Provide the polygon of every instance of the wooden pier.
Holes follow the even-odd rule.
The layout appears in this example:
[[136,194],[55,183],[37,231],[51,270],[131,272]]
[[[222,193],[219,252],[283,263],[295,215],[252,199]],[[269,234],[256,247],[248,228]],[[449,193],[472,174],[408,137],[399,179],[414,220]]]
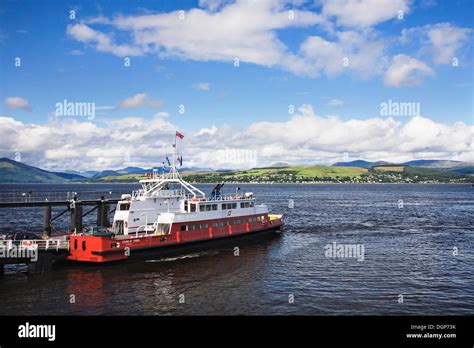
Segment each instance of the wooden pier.
[[[65,214],[69,214],[70,226],[70,231],[82,231],[83,223],[83,217],[96,211],[97,215],[96,222],[97,226],[109,227],[109,215],[116,209],[109,206],[115,206],[120,199],[121,192],[116,193],[108,192],[107,195],[103,194],[98,196],[101,198],[92,198],[90,193],[86,195],[82,193],[80,198],[76,192],[60,192],[60,194],[56,193],[41,194],[25,193],[21,194],[15,193],[9,195],[5,193],[0,194],[0,209],[5,208],[25,208],[40,207],[44,208],[43,234],[50,237],[52,229],[52,223]],[[55,216],[52,215],[52,207],[64,207],[64,210]]]
[[[65,234],[74,232],[81,233],[83,228],[83,217],[96,212],[96,226],[109,227],[110,223],[110,214],[115,211],[115,206],[124,192],[102,192],[92,191],[90,192],[56,192],[0,193],[0,209],[13,208],[32,208],[36,207],[44,209],[43,230],[42,239],[30,240],[0,240],[0,251],[3,256],[0,260],[0,276],[3,272],[5,264],[16,264],[23,263],[27,264],[29,273],[43,273],[51,268],[57,260],[65,258],[69,251],[69,239],[58,239],[51,236],[53,222],[65,214],[69,214],[70,229],[64,231]],[[36,247],[37,260],[33,260],[29,257],[6,257],[10,252],[31,251]],[[62,211],[53,216],[53,207],[64,207]],[[9,232],[30,232],[14,230]]]

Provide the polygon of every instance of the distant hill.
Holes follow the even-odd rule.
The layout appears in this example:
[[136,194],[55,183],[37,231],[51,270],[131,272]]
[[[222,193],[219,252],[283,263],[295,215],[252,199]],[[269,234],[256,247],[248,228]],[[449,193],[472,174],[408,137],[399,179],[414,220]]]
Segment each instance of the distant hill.
[[463,165],[470,164],[468,163],[459,161],[445,160],[414,160],[412,161],[405,162],[402,164],[417,167],[431,168],[440,169],[447,169],[452,168]]
[[441,160],[418,160],[414,161],[405,162],[404,164],[415,167],[420,167],[434,169],[445,170],[451,172],[467,175],[474,175],[474,163],[462,162],[463,161]]
[[88,179],[85,176],[74,173],[62,172],[51,172],[54,174],[65,179],[70,180],[80,181],[81,180]]
[[466,175],[474,175],[474,165],[472,164],[470,165],[461,165],[453,168],[445,169],[448,171]]
[[[474,175],[474,163],[462,162],[463,161],[441,160],[415,160],[393,165],[398,165],[414,167],[426,168],[444,170],[456,173],[467,175]],[[338,162],[333,164],[332,166],[350,166],[364,168],[369,168],[384,165],[392,165],[392,164],[388,162],[383,161],[373,162],[362,160],[356,160],[348,162]]]
[[278,163],[273,163],[268,167],[271,168],[278,168],[289,167],[290,165],[288,163],[284,162],[276,162]]
[[186,177],[190,182],[205,183],[227,182],[240,183],[474,183],[474,177],[451,172],[445,170],[390,164],[386,164],[382,164],[368,168],[364,168],[352,166],[348,167],[336,166],[293,166],[282,168],[258,168],[242,171],[217,172],[205,173],[195,173]]
[[92,176],[92,179],[96,179],[104,177],[115,176],[120,175],[120,173],[116,171],[110,170],[105,170],[100,172],[99,172]]
[[[130,177],[134,177],[133,175],[138,174],[136,175],[142,176],[147,173],[152,173],[154,168],[146,169],[138,167],[127,167],[122,169],[116,170],[106,170],[96,173],[89,178],[94,179],[107,178],[107,181],[109,181],[111,177],[117,176],[119,181],[123,181],[123,178]],[[183,167],[178,169],[180,172],[199,171],[212,171],[212,169],[205,168],[191,167]],[[163,173],[163,171],[168,172],[170,168],[166,167],[154,167],[159,173]]]
[[87,171],[79,173],[76,173],[82,175],[86,177],[91,177],[98,173],[98,171],[96,171],[90,170],[92,171]]
[[[425,160],[410,161],[411,165],[401,164],[392,164],[384,161],[372,162],[361,160],[347,162],[339,162],[331,166],[295,166],[256,168],[241,171],[231,170],[209,170],[192,167],[179,169],[192,182],[316,182],[349,182],[353,183],[390,182],[474,182],[474,164],[459,161]],[[145,177],[145,173],[152,173],[151,169],[146,170],[138,167],[128,167],[121,170],[106,170],[96,173],[91,177],[86,177],[93,172],[83,175],[74,172],[51,172],[6,158],[0,158],[0,183],[65,183],[73,181],[78,182],[136,182]],[[162,172],[164,168],[158,168],[158,172]]]
[[54,173],[31,166],[6,158],[0,158],[0,183],[64,183],[70,181],[65,178]]
[[381,161],[375,162],[371,162],[363,160],[353,160],[355,161],[345,162],[338,162],[333,164],[332,166],[341,167],[350,167],[369,168],[375,166],[385,165],[390,164],[389,162]]
[[148,170],[138,167],[127,167],[123,169],[122,169],[115,171],[119,174],[143,174],[147,172]]
[[98,173],[98,171],[81,171],[67,170],[59,173],[68,174],[72,174],[77,175],[84,178],[90,178],[94,176],[94,175]]

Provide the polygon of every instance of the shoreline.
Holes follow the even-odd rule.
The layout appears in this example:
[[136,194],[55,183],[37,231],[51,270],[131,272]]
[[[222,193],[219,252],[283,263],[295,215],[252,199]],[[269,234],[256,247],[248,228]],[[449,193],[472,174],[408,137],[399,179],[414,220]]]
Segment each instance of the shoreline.
[[[323,183],[318,182],[300,183],[295,183],[291,182],[285,183],[277,182],[273,183],[265,182],[264,183],[256,182],[245,183],[239,182],[225,182],[225,184],[238,185],[463,185],[474,186],[474,183],[447,183],[443,182],[433,183],[407,183],[405,182],[387,183],[342,183],[327,182]],[[93,185],[105,185],[112,184],[116,185],[121,184],[126,185],[135,184],[139,184],[139,181],[133,182],[112,182],[77,182],[55,183],[0,183],[0,185],[19,185],[17,186],[26,185]],[[192,184],[197,184],[195,185],[203,184],[216,185],[222,182],[207,182],[203,183],[199,182],[190,182]]]

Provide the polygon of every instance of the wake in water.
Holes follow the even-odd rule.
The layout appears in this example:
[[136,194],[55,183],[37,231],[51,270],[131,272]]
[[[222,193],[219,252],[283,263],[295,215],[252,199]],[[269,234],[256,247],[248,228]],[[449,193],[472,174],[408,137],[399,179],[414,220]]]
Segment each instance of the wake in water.
[[148,263],[165,262],[172,262],[187,259],[201,257],[206,256],[210,256],[214,255],[219,254],[219,251],[202,251],[204,252],[197,253],[187,254],[174,257],[170,257],[157,259],[148,260],[144,261]]

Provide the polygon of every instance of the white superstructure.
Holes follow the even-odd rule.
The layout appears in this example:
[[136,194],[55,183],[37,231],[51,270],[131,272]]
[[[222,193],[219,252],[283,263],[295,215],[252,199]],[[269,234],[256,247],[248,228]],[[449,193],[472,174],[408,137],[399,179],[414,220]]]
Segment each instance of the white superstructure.
[[145,233],[169,234],[173,223],[194,222],[206,221],[210,223],[214,220],[244,216],[260,215],[256,218],[268,213],[267,205],[256,205],[254,195],[249,192],[242,195],[226,196],[219,194],[223,184],[217,185],[209,198],[200,190],[191,184],[183,180],[176,167],[176,161],[181,161],[178,155],[175,142],[173,150],[170,172],[161,174],[154,170],[145,179],[140,181],[142,188],[127,195],[123,195],[121,200],[117,205],[113,221],[112,230],[117,235],[123,235]]

